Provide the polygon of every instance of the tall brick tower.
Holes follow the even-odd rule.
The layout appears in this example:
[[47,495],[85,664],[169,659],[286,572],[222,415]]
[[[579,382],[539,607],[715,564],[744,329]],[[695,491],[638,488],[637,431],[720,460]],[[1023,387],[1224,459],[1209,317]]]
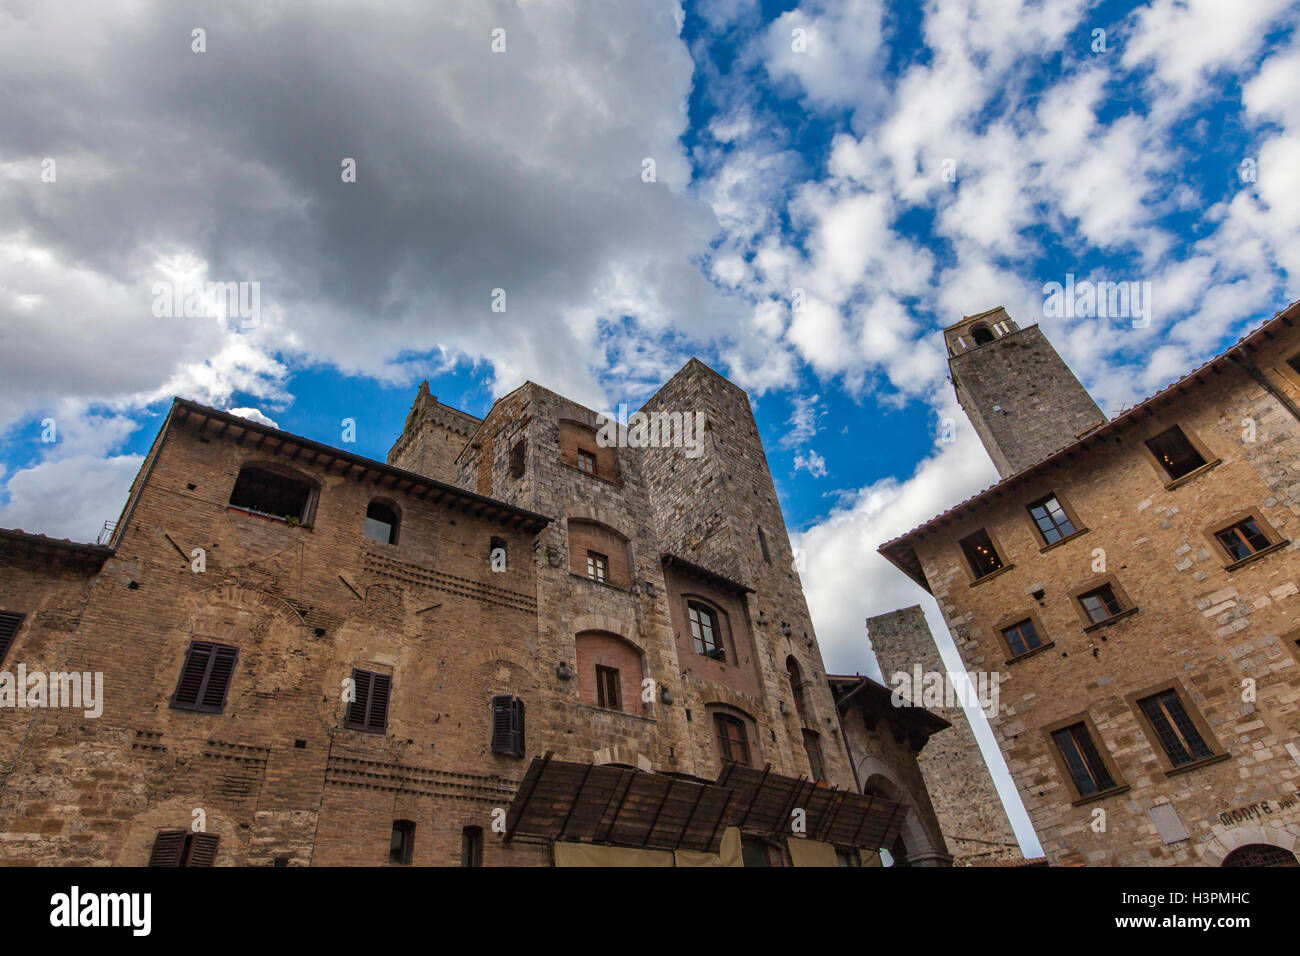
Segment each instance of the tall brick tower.
[[1075,438],[1106,422],[1106,417],[1037,326],[1020,329],[1001,306],[986,312],[967,317],[943,331],[949,354],[950,371],[957,397],[1002,478],[1013,474],[1070,444]]
[[422,382],[406,420],[402,434],[391,448],[387,458],[388,464],[454,484],[457,479],[456,459],[481,423],[480,419],[438,401],[431,393],[427,380]]
[[[947,845],[954,856],[954,865],[1021,857],[1017,841],[972,730],[962,707],[926,706],[952,724],[950,729],[932,736],[917,758]],[[918,663],[923,672],[945,673],[946,669],[921,608],[916,605],[873,617],[867,620],[868,637],[886,683],[892,687],[891,675],[898,672],[911,673]]]

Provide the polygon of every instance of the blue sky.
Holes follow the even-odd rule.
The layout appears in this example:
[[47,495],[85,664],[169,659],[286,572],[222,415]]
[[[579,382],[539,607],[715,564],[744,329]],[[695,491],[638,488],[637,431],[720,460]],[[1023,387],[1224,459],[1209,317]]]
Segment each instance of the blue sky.
[[[794,542],[807,553],[805,588],[830,670],[872,672],[862,618],[919,601],[944,635],[934,602],[875,554],[875,547],[992,482],[995,472],[952,396],[939,330],[963,316],[1004,304],[1022,327],[1037,321],[1109,415],[1155,392],[1300,294],[1300,52],[1295,1],[1257,0],[1127,3],[1074,0],[950,0],[924,4],[850,0],[710,0],[694,4],[420,3],[268,10],[253,2],[177,3],[139,13],[125,0],[12,6],[1,12],[0,193],[0,525],[88,540],[113,517],[174,393],[259,417],[322,442],[339,443],[342,418],[357,420],[355,451],[383,459],[423,377],[441,400],[476,414],[527,377],[601,410],[640,402],[694,354],[749,390]],[[1152,320],[1045,317],[1043,285],[1067,277],[1151,284]],[[260,313],[249,328],[211,307],[187,318],[154,315],[155,283],[187,280],[259,283]],[[956,442],[937,441],[944,418],[956,423]],[[496,288],[508,295],[505,313],[489,307]],[[55,420],[58,441],[42,442],[45,419]],[[356,182],[339,174],[354,159]]]

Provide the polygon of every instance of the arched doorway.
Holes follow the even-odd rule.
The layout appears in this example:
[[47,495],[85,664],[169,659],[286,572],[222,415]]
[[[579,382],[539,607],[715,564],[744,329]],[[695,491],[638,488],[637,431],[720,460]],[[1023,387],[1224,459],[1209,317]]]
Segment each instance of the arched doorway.
[[1242,846],[1232,851],[1221,863],[1221,867],[1293,867],[1300,866],[1300,861],[1293,852],[1271,844],[1255,843]]

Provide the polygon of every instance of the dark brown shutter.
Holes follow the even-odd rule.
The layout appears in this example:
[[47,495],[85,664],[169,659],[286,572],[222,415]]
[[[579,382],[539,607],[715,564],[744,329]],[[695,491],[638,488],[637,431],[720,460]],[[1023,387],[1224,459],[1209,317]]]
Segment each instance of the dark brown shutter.
[[200,701],[200,709],[220,712],[224,706],[239,651],[232,647],[214,645],[206,683]]
[[492,745],[493,753],[520,757],[524,755],[524,705],[522,700],[508,696],[497,696],[492,699],[493,720]]
[[181,866],[187,834],[182,829],[172,831],[162,831],[157,834],[148,864],[151,867],[177,867]]
[[238,648],[207,642],[191,642],[171,704],[173,708],[219,713],[223,709],[238,654]]
[[212,645],[207,643],[193,642],[190,646],[172,702],[172,707],[193,708],[197,706],[212,655]]
[[186,866],[193,867],[213,867],[219,840],[219,836],[203,833],[195,833],[190,835],[190,850]]
[[352,674],[354,697],[348,708],[345,725],[353,729],[365,730],[366,726],[370,694],[370,684],[371,672],[353,668]]
[[383,732],[386,728],[386,723],[391,687],[391,676],[377,673],[372,673],[371,678],[371,697],[367,720],[367,729],[379,732]]
[[353,669],[352,676],[356,698],[349,704],[344,723],[350,729],[381,733],[385,731],[391,690],[391,676],[360,669]]
[[0,612],[0,662],[3,661],[26,615],[13,612]]

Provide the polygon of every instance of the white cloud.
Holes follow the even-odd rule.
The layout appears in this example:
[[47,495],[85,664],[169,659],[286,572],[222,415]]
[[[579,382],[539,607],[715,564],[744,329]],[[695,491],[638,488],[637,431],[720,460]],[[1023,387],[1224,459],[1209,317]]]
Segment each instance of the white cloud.
[[228,413],[274,428],[278,429],[279,425],[256,408],[230,408]]
[[794,458],[793,465],[796,472],[802,470],[807,471],[811,477],[816,478],[826,477],[828,473],[825,459],[814,450],[809,449],[806,455],[802,453],[797,453]]

